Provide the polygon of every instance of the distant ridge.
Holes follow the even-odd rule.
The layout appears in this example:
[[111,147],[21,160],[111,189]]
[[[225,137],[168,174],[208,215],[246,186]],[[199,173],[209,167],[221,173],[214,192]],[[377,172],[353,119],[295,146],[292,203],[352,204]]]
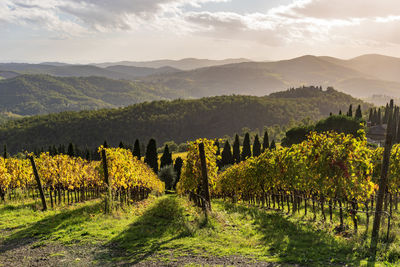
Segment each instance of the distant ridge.
[[[188,58],[180,60],[160,60],[145,62],[132,62],[102,63],[94,65],[72,65],[56,62],[45,62],[41,64],[9,63],[0,63],[0,69],[4,74],[3,78],[12,78],[16,75],[27,74],[45,74],[63,77],[86,77],[97,76],[117,80],[125,80],[139,82],[158,91],[181,92],[180,98],[188,97],[197,98],[211,96],[235,94],[244,94],[261,96],[293,87],[316,85],[320,85],[324,87],[332,86],[338,90],[360,98],[368,98],[373,95],[385,95],[396,98],[400,97],[400,58],[386,56],[374,54],[369,54],[346,60],[332,57],[307,55],[291,59],[276,61],[256,62],[241,58],[237,59],[215,60]],[[141,66],[131,66],[135,64]]]
[[169,59],[164,60],[144,61],[140,62],[130,61],[125,61],[110,63],[112,62],[106,63],[91,64],[100,67],[107,67],[115,65],[120,65],[140,67],[153,68],[157,68],[169,66],[170,67],[182,70],[191,70],[199,68],[215,66],[221,65],[238,63],[247,62],[251,61],[251,60],[243,58],[232,59],[216,60],[203,59],[189,58],[178,60],[167,60]]

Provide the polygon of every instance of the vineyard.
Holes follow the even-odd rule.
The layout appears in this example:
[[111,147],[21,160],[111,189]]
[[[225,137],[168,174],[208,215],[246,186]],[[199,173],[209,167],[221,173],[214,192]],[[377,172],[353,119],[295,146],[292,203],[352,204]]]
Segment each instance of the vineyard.
[[[154,192],[160,195],[164,190],[164,184],[159,180],[157,176],[146,164],[134,157],[129,150],[118,148],[109,148],[99,147],[99,153],[105,151],[107,169],[108,183],[106,183],[105,174],[102,162],[98,161],[89,161],[76,157],[72,157],[65,155],[60,155],[50,156],[49,153],[42,153],[37,157],[29,156],[37,167],[38,176],[40,177],[40,186],[48,198],[53,208],[56,205],[76,203],[99,197],[109,188],[112,198],[126,204],[147,198],[150,192]],[[2,201],[27,198],[31,197],[35,200],[39,194],[38,185],[34,178],[34,169],[29,159],[4,158],[0,158],[0,192]]]
[[[382,166],[383,148],[374,148],[368,145],[364,131],[360,129],[358,138],[348,135],[331,132],[320,134],[314,132],[309,135],[306,141],[286,148],[274,149],[268,149],[257,157],[251,157],[246,160],[234,165],[219,174],[215,163],[218,159],[212,146],[212,142],[201,139],[192,143],[182,173],[182,177],[177,186],[178,193],[188,195],[200,206],[204,206],[205,199],[201,184],[200,163],[196,150],[199,143],[205,143],[209,184],[212,198],[229,200],[233,203],[247,203],[253,206],[296,214],[302,209],[305,217],[310,211],[315,221],[319,211],[324,222],[329,215],[330,224],[334,223],[334,213],[338,213],[339,222],[335,229],[337,233],[349,232],[351,226],[355,235],[358,233],[361,213],[365,227],[365,235],[369,236],[370,224],[376,211],[378,187]],[[400,145],[393,146],[389,164],[388,184],[384,197],[384,209],[379,212],[383,217],[383,222],[387,221],[385,240],[389,241],[395,239],[390,233],[391,225],[398,207],[400,180]],[[349,217],[352,222],[352,226],[346,223]]]
[[[305,218],[311,222],[322,222],[324,231],[331,229],[336,235],[351,237],[359,242],[365,242],[370,236],[372,223],[376,215],[378,203],[377,199],[384,152],[383,148],[372,147],[367,142],[364,130],[359,130],[357,138],[342,133],[330,132],[320,133],[312,132],[305,141],[291,146],[272,149],[267,148],[258,156],[245,158],[242,162],[219,169],[218,163],[221,158],[214,140],[200,139],[188,143],[188,150],[176,188],[177,195],[188,196],[190,201],[205,211],[207,224],[220,219],[229,210],[237,212],[238,208],[254,209],[251,216],[269,213],[281,216],[293,216],[293,220],[301,222]],[[198,213],[184,203],[185,196],[178,201],[163,197],[159,198],[165,191],[165,185],[151,168],[141,160],[134,156],[130,150],[121,148],[108,148],[102,146],[97,149],[102,161],[90,161],[62,154],[54,155],[43,153],[39,155],[27,154],[25,158],[0,158],[0,193],[3,206],[14,203],[36,201],[42,193],[42,205],[49,203],[56,212],[60,208],[77,206],[100,200],[106,213],[111,213],[119,207],[138,206],[143,200],[170,203],[160,205],[161,209],[154,219],[158,220],[163,217],[162,213],[188,209],[193,213],[185,216],[191,218]],[[382,237],[379,242],[393,244],[397,241],[398,206],[400,182],[400,144],[392,147],[389,163],[388,184],[384,197]],[[183,235],[193,239],[193,231],[202,231],[198,217],[189,223],[180,224],[188,218],[180,218],[179,229],[186,229]],[[198,230],[192,230],[194,222],[198,223]],[[182,204],[185,208],[171,207]],[[204,180],[208,189],[204,192]],[[216,204],[216,210],[210,210]],[[391,260],[397,261],[397,256]]]

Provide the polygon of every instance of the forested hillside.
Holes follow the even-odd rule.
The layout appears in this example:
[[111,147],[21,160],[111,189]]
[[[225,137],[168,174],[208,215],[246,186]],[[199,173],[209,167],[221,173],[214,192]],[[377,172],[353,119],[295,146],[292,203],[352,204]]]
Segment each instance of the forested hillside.
[[121,140],[125,143],[133,143],[136,138],[147,140],[153,136],[159,143],[171,140],[179,143],[201,137],[212,138],[221,137],[227,134],[231,135],[241,131],[243,127],[263,129],[263,126],[284,125],[292,121],[297,121],[307,118],[315,120],[328,116],[330,112],[336,113],[340,110],[347,110],[350,104],[356,105],[361,104],[364,111],[371,106],[346,94],[331,89],[323,91],[319,88],[311,87],[298,89],[300,93],[296,97],[292,97],[294,89],[280,95],[260,97],[250,96],[222,96],[205,98],[193,100],[156,101],[148,103],[142,103],[124,108],[114,109],[104,109],[96,111],[66,112],[41,116],[36,116],[6,123],[0,130],[0,143],[7,144],[10,151],[14,152],[26,149],[30,150],[38,147],[71,142],[82,147],[86,146],[94,148],[106,140],[112,145],[117,145]]
[[10,112],[21,115],[29,115],[44,114],[53,112],[87,110],[91,109],[110,108],[125,106],[146,101],[158,100],[175,98],[186,95],[182,92],[177,92],[171,89],[166,89],[160,86],[156,88],[142,83],[136,82],[112,80],[102,77],[57,77],[46,75],[23,75],[10,79],[0,80],[0,111]]

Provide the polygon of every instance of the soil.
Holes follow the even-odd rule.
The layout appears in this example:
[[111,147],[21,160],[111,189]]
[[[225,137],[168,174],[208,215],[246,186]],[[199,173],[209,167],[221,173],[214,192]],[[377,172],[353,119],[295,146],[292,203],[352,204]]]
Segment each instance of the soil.
[[275,263],[261,262],[241,256],[212,256],[190,255],[174,257],[172,252],[168,255],[160,255],[156,253],[148,255],[139,261],[129,260],[129,255],[123,252],[100,245],[77,244],[67,245],[52,241],[39,241],[34,238],[25,238],[12,242],[4,243],[0,240],[0,266],[20,267],[21,266],[43,267],[50,266],[149,266],[184,266],[188,264],[212,266],[260,266],[273,267],[281,265]]

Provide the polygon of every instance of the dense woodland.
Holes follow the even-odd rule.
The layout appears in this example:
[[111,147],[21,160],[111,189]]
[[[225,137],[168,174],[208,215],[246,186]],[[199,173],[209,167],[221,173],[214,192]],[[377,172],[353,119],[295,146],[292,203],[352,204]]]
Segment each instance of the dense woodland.
[[[10,152],[15,152],[53,145],[73,143],[81,147],[95,148],[106,140],[111,146],[117,146],[121,141],[132,145],[137,138],[145,142],[152,137],[156,139],[159,144],[172,140],[179,143],[202,137],[209,138],[217,138],[241,132],[244,127],[251,129],[262,129],[266,126],[282,125],[308,118],[314,121],[327,116],[332,112],[337,113],[341,110],[347,110],[350,104],[361,105],[362,110],[366,110],[371,106],[343,93],[331,89],[324,91],[318,87],[300,88],[299,90],[304,92],[304,96],[293,97],[293,89],[274,97],[236,96],[224,96],[204,98],[196,100],[183,100],[146,102],[124,108],[114,109],[105,109],[94,111],[69,112],[31,117],[9,122],[0,128],[0,143],[7,144]],[[311,92],[314,97],[309,97]]]
[[137,82],[113,80],[103,77],[57,77],[46,75],[23,75],[10,79],[0,80],[0,107],[2,112],[10,112],[21,115],[30,115],[43,114],[55,112],[68,111],[90,110],[104,108],[112,108],[125,106],[146,101],[169,99],[185,96],[182,92],[177,92],[171,89],[167,89],[160,86],[156,88],[152,86]]

